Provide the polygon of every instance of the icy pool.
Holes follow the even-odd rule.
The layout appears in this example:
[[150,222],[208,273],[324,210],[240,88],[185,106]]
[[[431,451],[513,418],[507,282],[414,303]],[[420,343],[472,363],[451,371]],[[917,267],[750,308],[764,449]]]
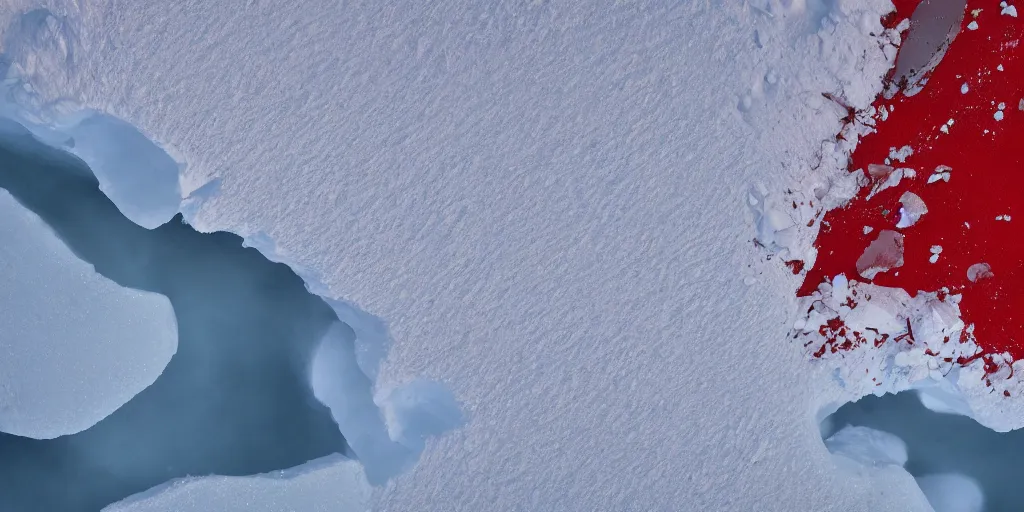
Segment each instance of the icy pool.
[[[108,416],[84,431],[48,440],[0,434],[0,494],[4,511],[93,512],[132,495],[186,475],[250,475],[291,468],[334,453],[351,454],[330,410],[314,397],[309,376],[314,353],[324,335],[338,320],[333,310],[320,298],[307,291],[302,280],[285,265],[270,262],[254,249],[243,247],[241,238],[227,233],[202,234],[177,219],[149,231],[130,221],[100,189],[96,178],[82,162],[8,129],[0,140],[0,186],[47,225],[74,254],[107,279],[126,288],[166,296],[177,322],[177,349],[155,382]],[[134,361],[111,349],[106,353],[91,355],[99,361],[121,361],[122,366],[89,365],[99,381],[117,382]],[[63,386],[89,386],[59,373],[45,374],[45,368],[26,369]],[[73,349],[75,339],[50,340],[49,356],[55,358]],[[77,291],[39,275],[40,286],[56,296]],[[25,345],[7,339],[14,353]],[[19,268],[5,268],[4,273],[19,272]],[[149,332],[156,338],[167,333]]]

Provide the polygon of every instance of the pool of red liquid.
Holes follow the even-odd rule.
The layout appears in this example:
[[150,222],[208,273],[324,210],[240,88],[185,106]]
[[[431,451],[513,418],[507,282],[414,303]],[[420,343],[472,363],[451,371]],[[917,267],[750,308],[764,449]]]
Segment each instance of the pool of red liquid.
[[[904,265],[878,274],[870,281],[881,286],[902,288],[913,295],[921,291],[948,290],[962,295],[960,306],[964,323],[974,325],[974,336],[984,355],[1009,352],[1015,361],[1024,358],[1024,170],[1024,62],[1022,18],[1003,13],[997,0],[969,0],[959,33],[921,91],[911,96],[901,92],[889,99],[880,96],[873,106],[888,111],[885,121],[879,113],[873,117],[874,132],[862,137],[851,156],[850,172],[866,173],[870,164],[886,164],[892,150],[908,146],[914,151],[903,163],[891,161],[890,166],[915,169],[917,175],[868,198],[872,185],[867,185],[846,206],[826,213],[815,245],[819,253],[813,267],[808,270],[799,295],[810,295],[822,281],[842,273],[865,282],[856,269],[857,259],[882,230],[896,230],[904,235]],[[902,194],[909,191],[920,196],[929,210],[911,227],[898,229]],[[919,0],[899,0],[896,11],[881,21],[892,28],[911,15]],[[993,276],[973,282],[968,278],[968,268],[977,263],[989,264]],[[939,166],[949,166],[949,181],[927,182]],[[937,260],[930,263],[936,245],[942,248]]]

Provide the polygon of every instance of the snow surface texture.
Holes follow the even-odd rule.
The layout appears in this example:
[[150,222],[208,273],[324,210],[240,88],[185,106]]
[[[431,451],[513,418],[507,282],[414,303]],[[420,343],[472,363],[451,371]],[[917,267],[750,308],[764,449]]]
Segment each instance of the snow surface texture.
[[[852,473],[836,466],[819,439],[815,411],[855,397],[787,340],[796,278],[757,260],[746,203],[784,239],[785,228],[810,219],[768,214],[788,199],[763,185],[791,182],[834,199],[842,196],[841,166],[826,146],[846,113],[820,94],[838,94],[857,107],[869,105],[895,55],[895,46],[877,43],[888,1],[615,3],[499,2],[295,4],[253,3],[241,11],[218,3],[92,2],[85,11],[69,1],[49,0],[43,22],[24,28],[35,0],[15,0],[0,7],[5,46],[17,106],[49,127],[63,125],[78,112],[93,111],[124,120],[180,162],[179,183],[187,219],[198,229],[234,231],[270,257],[291,264],[356,333],[355,351],[394,440],[404,436],[391,422],[411,416],[387,401],[412,396],[428,405],[442,403],[430,393],[405,393],[421,376],[445,381],[465,408],[466,427],[427,442],[421,462],[374,493],[378,510],[928,510],[909,474]],[[175,511],[174,496],[156,495],[157,508]]]
[[167,298],[158,294],[127,289],[101,275],[70,251],[40,218],[16,202],[6,191],[0,190],[0,301],[3,305],[0,335],[0,350],[4,355],[0,363],[0,432],[42,439],[80,432],[104,418],[156,380],[177,349],[177,328],[174,313]]

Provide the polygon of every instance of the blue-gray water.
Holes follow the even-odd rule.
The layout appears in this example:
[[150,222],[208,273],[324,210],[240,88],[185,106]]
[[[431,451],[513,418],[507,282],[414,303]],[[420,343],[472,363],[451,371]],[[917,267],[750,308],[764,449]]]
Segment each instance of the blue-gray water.
[[35,142],[26,136],[0,136],[0,186],[47,222],[77,255],[91,264],[104,276],[126,287],[160,293],[170,298],[179,326],[178,351],[157,381],[107,418],[82,433],[50,440],[34,440],[0,433],[0,510],[7,512],[95,512],[130,495],[186,475],[248,475],[293,467],[333,452],[348,453],[345,442],[327,409],[314,398],[307,379],[310,358],[322,333],[337,317],[321,299],[307,292],[301,280],[288,267],[268,261],[254,249],[243,248],[241,238],[227,233],[201,234],[177,219],[151,232],[128,221],[99,189],[96,181],[83,163]]

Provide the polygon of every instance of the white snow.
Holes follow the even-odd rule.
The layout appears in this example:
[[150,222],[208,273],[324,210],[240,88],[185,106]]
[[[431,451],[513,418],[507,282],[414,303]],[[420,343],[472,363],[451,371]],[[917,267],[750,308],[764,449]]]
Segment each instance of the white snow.
[[[852,126],[836,141],[845,111],[822,91],[863,109],[879,91],[901,37],[878,23],[889,2],[690,2],[667,4],[449,1],[429,4],[333,3],[255,3],[240,11],[219,3],[93,2],[47,1],[47,12],[30,0],[0,5],[12,103],[55,134],[81,111],[121,118],[179,163],[178,182],[190,223],[200,229],[236,232],[272,259],[290,264],[355,333],[351,347],[326,342],[312,381],[347,436],[397,444],[423,455],[373,493],[376,510],[842,510],[928,510],[911,479],[838,467],[821,443],[814,413],[862,392],[840,386],[828,365],[811,361],[790,336],[796,278],[774,263],[759,265],[751,213],[778,257],[813,259],[811,221],[855,192],[857,176],[844,172],[847,151],[865,127]],[[337,387],[354,376],[353,359],[367,381],[358,407],[381,414],[389,435],[363,421],[346,428],[349,396]],[[288,491],[279,508],[305,510],[337,489],[262,482]],[[180,510],[187,491],[156,490],[148,510]],[[463,427],[423,442],[423,436],[454,424],[445,389],[461,404]],[[216,500],[237,504],[225,488],[194,498]],[[171,197],[166,186],[127,197]],[[147,215],[168,202],[138,204]],[[127,175],[115,170],[109,192]],[[365,455],[368,476],[376,462]]]
[[6,191],[0,189],[0,324],[0,431],[27,437],[48,438],[79,432],[100,421],[157,379],[177,348],[176,320],[169,301],[162,295],[128,289],[103,277],[72,253],[41,219],[16,202]]

